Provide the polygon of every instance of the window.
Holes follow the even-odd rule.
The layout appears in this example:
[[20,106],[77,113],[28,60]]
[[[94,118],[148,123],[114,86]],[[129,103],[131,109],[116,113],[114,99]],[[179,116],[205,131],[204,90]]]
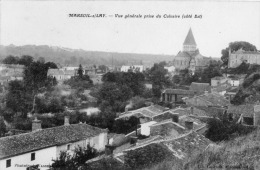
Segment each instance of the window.
[[70,144],[67,145],[67,150],[70,150]]
[[35,153],[31,153],[31,161],[35,160]]
[[11,167],[11,159],[7,159],[9,160],[6,160],[6,168]]

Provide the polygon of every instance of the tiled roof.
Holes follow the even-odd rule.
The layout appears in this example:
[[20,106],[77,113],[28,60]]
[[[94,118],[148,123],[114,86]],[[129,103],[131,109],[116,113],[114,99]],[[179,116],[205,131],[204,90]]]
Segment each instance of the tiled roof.
[[151,126],[151,127],[156,126],[170,124],[174,125],[176,128],[175,129],[179,132],[183,132],[184,129],[185,131],[185,127],[181,125],[178,123],[172,121],[172,119],[167,119],[156,123],[152,125]]
[[188,95],[194,95],[194,91],[189,90],[177,89],[166,89],[162,92],[168,94],[173,94]]
[[225,97],[219,94],[215,93],[207,93],[209,94],[205,94],[198,96],[196,96],[196,97],[201,99],[209,103],[211,103],[207,105],[214,106],[227,106],[231,103],[226,99],[225,98]]
[[183,159],[190,157],[198,151],[202,151],[203,150],[211,143],[213,143],[202,135],[199,134],[195,132],[191,132],[186,135],[180,137],[176,139],[166,141],[162,142],[173,154],[176,158]]
[[225,77],[217,76],[213,78],[210,79],[214,80],[218,80],[227,79]]
[[195,151],[200,151],[205,149],[205,148],[212,142],[203,136],[193,131],[192,131],[188,133],[180,136],[176,138],[164,139],[160,139],[153,141],[149,143],[146,143],[142,145],[137,145],[128,149],[124,150],[127,152],[128,151],[132,151],[138,149],[142,149],[149,145],[154,144],[161,144],[167,147],[168,150],[173,153],[174,156],[179,159],[183,159],[187,158],[193,154],[197,152]]
[[196,43],[192,32],[191,28],[190,28],[188,33],[183,44],[184,45],[196,45]]
[[211,90],[210,84],[208,83],[200,83],[192,82],[192,84],[190,86],[190,90],[196,92],[202,92],[206,91],[210,92]]
[[74,76],[75,74],[75,70],[64,70],[64,74],[67,75],[69,75]]
[[219,115],[220,114],[224,114],[222,113],[226,110],[223,108],[214,107],[198,106],[193,106],[194,109],[193,114],[194,116],[205,117],[203,116],[208,117],[214,117]]
[[246,117],[253,117],[254,113],[254,106],[256,105],[252,104],[248,104],[244,105],[232,105],[228,106],[227,114],[228,113],[238,114],[241,115],[241,114]]
[[126,117],[132,117],[130,116],[141,117],[143,116],[148,117],[153,117],[159,114],[164,112],[165,111],[169,109],[158,105],[153,105],[151,106],[145,107],[135,110],[125,112],[118,116],[120,117],[116,118],[118,119]]
[[106,129],[102,129],[85,124],[70,124],[72,125],[65,126],[61,126],[50,128],[44,129],[23,134],[0,138],[0,159],[17,155],[32,151],[37,150],[48,147],[60,145],[72,142],[83,140],[93,136],[95,136],[103,132],[107,132],[107,130]]
[[195,131],[205,126],[206,124],[200,121],[199,119],[193,118],[187,115],[183,115],[185,116],[180,116],[179,119],[179,123],[180,125],[185,127],[185,121],[188,121],[193,122],[193,130]]
[[48,69],[48,75],[64,75],[64,71],[60,69]]
[[175,58],[175,59],[179,58],[183,59],[184,58],[191,59],[191,55],[187,52],[179,52]]

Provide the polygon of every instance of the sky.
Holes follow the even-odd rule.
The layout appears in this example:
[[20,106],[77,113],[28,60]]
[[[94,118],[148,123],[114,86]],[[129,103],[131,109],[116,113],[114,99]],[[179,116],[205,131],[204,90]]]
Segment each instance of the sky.
[[[58,46],[76,49],[82,49],[90,51],[124,52],[131,53],[164,54],[175,55],[182,50],[182,45],[189,29],[191,27],[198,47],[202,55],[214,57],[221,57],[221,50],[227,47],[230,42],[239,41],[246,41],[256,46],[259,51],[260,47],[260,2],[210,1],[212,2],[198,1],[194,2],[190,1],[12,1],[2,0],[0,6],[1,15],[0,22],[0,45],[45,45]],[[95,18],[87,17],[69,17],[69,14],[105,14],[106,17]],[[141,14],[143,18],[124,18],[127,14]],[[181,18],[164,18],[165,13],[167,15],[179,15]],[[144,18],[144,15],[154,15],[154,18]],[[192,18],[182,18],[182,15],[192,15]],[[123,18],[114,17],[116,14],[123,15]],[[203,17],[201,18],[194,18],[195,14]],[[157,15],[161,15],[161,18],[156,18]]]

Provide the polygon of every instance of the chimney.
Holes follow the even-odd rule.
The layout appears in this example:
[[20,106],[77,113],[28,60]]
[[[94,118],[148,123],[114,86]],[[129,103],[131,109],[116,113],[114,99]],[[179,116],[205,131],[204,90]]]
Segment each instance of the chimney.
[[105,155],[112,155],[113,154],[114,146],[110,145],[105,145]]
[[42,130],[40,129],[42,129],[41,124],[41,120],[38,120],[36,116],[35,118],[32,122],[32,131]]
[[135,145],[136,145],[138,137],[137,139],[137,136],[131,136],[130,139],[130,144]]
[[179,113],[176,113],[172,114],[172,121],[178,123],[179,121]]
[[260,105],[258,104],[254,106],[254,126],[259,126],[260,124]]
[[185,125],[186,129],[191,130],[193,130],[193,122],[191,121],[185,121]]
[[64,116],[64,126],[70,125],[69,121],[70,119],[70,117],[68,116]]

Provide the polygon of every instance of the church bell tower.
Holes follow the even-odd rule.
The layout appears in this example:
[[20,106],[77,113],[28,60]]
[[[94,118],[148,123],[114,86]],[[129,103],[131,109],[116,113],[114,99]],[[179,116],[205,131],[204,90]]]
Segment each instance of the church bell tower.
[[197,48],[197,46],[192,32],[191,28],[190,28],[188,33],[183,44],[183,51],[186,52],[195,52]]

